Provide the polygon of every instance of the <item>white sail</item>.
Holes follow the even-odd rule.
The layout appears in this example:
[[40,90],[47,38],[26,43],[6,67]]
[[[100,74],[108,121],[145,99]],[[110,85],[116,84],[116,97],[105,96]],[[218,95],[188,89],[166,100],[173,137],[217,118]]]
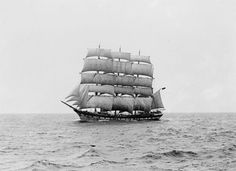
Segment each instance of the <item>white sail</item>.
[[81,73],[81,84],[96,84],[96,81],[95,83],[94,78],[97,73]]
[[118,85],[129,86],[133,86],[135,77],[131,76],[123,75],[125,76],[116,76],[116,84]]
[[113,61],[113,72],[118,73],[131,74],[132,70],[132,66],[130,62],[123,62],[117,61]]
[[88,89],[89,91],[88,85],[78,84],[80,85],[76,86],[76,87],[66,98],[68,99],[65,101],[69,102],[70,101],[74,101],[73,105],[74,104],[78,106],[81,107],[82,107],[86,105],[88,98]]
[[124,59],[129,61],[130,59],[130,53],[124,52],[111,52],[112,56],[112,58],[120,59]]
[[133,96],[134,92],[134,91],[133,87],[125,86],[127,87],[116,87],[118,86],[114,87],[115,93],[118,93],[119,95],[119,93]]
[[109,73],[113,72],[113,62],[112,60],[104,59],[92,59],[86,58],[84,61],[84,65],[82,71],[82,72],[91,71],[103,71],[107,73]]
[[115,75],[107,74],[91,73],[81,73],[81,84],[94,84],[111,85],[115,85],[116,83],[116,77]]
[[114,92],[114,87],[110,85],[89,85],[89,92],[98,92],[102,94],[108,93],[106,94],[114,95],[115,91]]
[[81,87],[85,87],[85,85],[78,84],[69,94],[70,95],[66,96],[66,99],[70,97],[76,97],[80,95],[80,91]]
[[150,58],[150,56],[145,56],[135,55],[131,55],[130,60],[131,61],[140,62],[151,63]]
[[151,96],[153,93],[152,88],[147,88],[135,87],[134,89],[134,93],[137,94],[139,94],[143,96]]
[[116,83],[116,79],[115,75],[109,74],[96,74],[94,78],[94,80],[97,84],[108,85],[114,85]]
[[90,96],[88,99],[87,103],[85,104],[87,105],[82,108],[100,108],[104,110],[112,110],[113,98],[112,96]]
[[150,97],[136,97],[134,100],[134,110],[140,110],[148,112],[151,110],[152,102],[152,98]]
[[152,64],[134,64],[136,63],[131,64],[130,62],[126,62],[114,61],[107,59],[85,59],[84,61],[84,65],[82,71],[82,72],[91,71],[103,71],[107,73],[117,72],[118,73],[131,74],[144,75],[152,77],[153,75],[153,68]]
[[143,75],[153,77],[153,65],[151,64],[137,64],[133,63],[132,66],[132,74]]
[[134,80],[134,81],[133,85],[136,86],[151,87],[152,87],[152,83],[153,79],[152,78],[142,77],[136,77]]
[[130,97],[120,97],[116,96],[118,97],[114,97],[112,108],[114,110],[128,111],[128,112],[132,113],[133,109],[134,102],[134,98]]
[[[80,107],[79,103],[78,105],[78,100],[74,101],[73,101],[72,105],[74,105],[78,107]],[[68,102],[68,101],[67,100],[67,102]]]
[[152,99],[153,97],[152,105],[152,109],[164,108],[164,105],[163,105],[160,93],[160,90],[159,90],[154,93]]
[[100,56],[105,57],[112,58],[111,50],[109,49],[94,48],[90,48],[89,47],[88,52],[86,56],[87,57]]
[[80,103],[80,98],[76,96],[70,96],[66,98],[66,102],[73,102],[73,104],[78,104],[79,101]]
[[124,76],[120,76],[109,74],[90,73],[81,73],[81,84],[94,84],[111,85],[116,85],[131,86],[135,86],[150,87],[151,89],[152,85],[152,78],[142,77],[137,77],[125,75]]

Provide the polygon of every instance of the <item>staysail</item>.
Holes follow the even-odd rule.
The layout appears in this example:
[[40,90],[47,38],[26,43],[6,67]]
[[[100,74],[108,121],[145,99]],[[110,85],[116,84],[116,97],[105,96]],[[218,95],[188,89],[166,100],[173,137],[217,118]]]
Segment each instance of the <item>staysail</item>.
[[80,84],[77,86],[76,86],[74,90],[66,97],[66,101],[68,102],[73,101],[73,104],[76,105],[81,108],[85,106],[86,106],[87,101],[88,99],[88,95],[89,89],[88,85],[84,85]]

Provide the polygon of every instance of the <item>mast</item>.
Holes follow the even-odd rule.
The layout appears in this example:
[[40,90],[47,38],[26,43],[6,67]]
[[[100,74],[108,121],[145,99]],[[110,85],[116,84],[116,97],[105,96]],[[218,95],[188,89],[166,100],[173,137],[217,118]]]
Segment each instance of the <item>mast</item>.
[[[116,93],[116,97],[119,97],[119,93]],[[119,48],[119,52],[121,52],[121,45]],[[115,110],[115,116],[117,114],[117,110]],[[120,62],[120,58],[118,58],[119,63]],[[119,72],[117,74],[119,77]],[[118,87],[118,84],[115,86]]]
[[[134,111],[136,116],[137,113],[137,110]],[[140,56],[140,48],[139,51],[138,55]],[[137,78],[139,78],[139,75],[137,73]],[[135,94],[135,99],[137,96],[137,94]],[[139,86],[134,86],[137,88]],[[138,63],[139,65],[139,60]]]
[[[100,58],[100,54],[99,53],[97,57],[98,57],[99,60]],[[95,92],[96,97],[98,94],[98,92]],[[100,50],[100,45],[99,43],[98,49]],[[95,112],[97,112],[96,106],[95,108]],[[97,73],[98,75],[100,71],[97,71]],[[98,85],[96,82],[96,87]],[[99,93],[99,95],[100,95],[100,94]]]

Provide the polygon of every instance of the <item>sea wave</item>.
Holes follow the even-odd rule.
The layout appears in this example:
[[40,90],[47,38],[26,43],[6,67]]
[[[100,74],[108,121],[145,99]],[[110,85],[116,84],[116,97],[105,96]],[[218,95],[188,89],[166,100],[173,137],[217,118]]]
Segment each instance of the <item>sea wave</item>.
[[157,122],[108,122],[84,123],[74,122],[77,118],[73,115],[42,115],[33,115],[27,114],[22,117],[18,116],[5,115],[0,117],[0,153],[1,157],[0,166],[0,170],[12,171],[13,170],[117,170],[220,170],[235,170],[236,166],[236,145],[235,141],[236,137],[236,114],[220,114],[217,118],[215,114],[199,114],[170,114],[162,116],[167,118]]
[[61,169],[65,170],[69,170],[83,168],[79,166],[76,166],[68,164],[60,164],[53,161],[51,161],[44,159],[46,160],[40,160],[33,162],[30,166],[26,167],[23,169],[21,170],[63,170]]
[[91,148],[90,149],[81,154],[82,155],[77,156],[77,158],[90,157],[100,157],[101,154],[98,150]]
[[107,160],[103,159],[105,160],[98,161],[90,164],[89,166],[100,165],[108,165],[121,164],[125,164],[126,162],[119,161],[121,162],[117,161]]
[[176,150],[172,150],[167,152],[161,153],[165,156],[178,157],[196,157],[197,155],[197,153],[192,151],[186,151]]
[[157,159],[161,159],[163,157],[173,157],[177,158],[182,157],[196,157],[199,155],[196,152],[190,151],[174,150],[170,150],[172,151],[162,152],[149,152],[140,158],[145,159],[152,159],[156,160]]

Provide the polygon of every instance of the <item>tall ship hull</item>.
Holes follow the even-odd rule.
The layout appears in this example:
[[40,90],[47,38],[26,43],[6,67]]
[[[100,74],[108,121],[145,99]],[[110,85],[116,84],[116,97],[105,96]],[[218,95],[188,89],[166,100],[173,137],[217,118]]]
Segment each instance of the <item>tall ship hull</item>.
[[77,113],[81,121],[90,121],[111,120],[122,121],[159,120],[162,115],[164,108],[161,97],[160,91],[165,89],[165,87],[160,89],[154,93],[152,85],[153,79],[153,65],[150,60],[149,56],[140,55],[140,50],[138,55],[132,55],[127,52],[121,52],[120,48],[118,52],[107,49],[101,49],[99,45],[99,48],[88,49],[88,53],[86,56],[81,74],[81,78],[79,83],[71,93],[61,102],[70,107],[75,112]]
[[135,121],[136,121],[155,120],[160,120],[160,119],[163,114],[161,113],[151,114],[147,114],[139,115],[141,114],[135,115],[121,115],[123,114],[117,115],[110,115],[98,113],[80,111],[76,111],[79,117],[81,122],[101,121]]
[[80,122],[84,122],[99,121],[111,121],[109,120],[118,121],[140,121],[151,120],[155,121],[160,120],[161,116],[162,118],[163,113],[159,111],[158,112],[154,112],[138,114],[128,115],[126,114],[110,115],[104,112],[105,113],[97,112],[91,112],[79,110],[73,107],[63,101],[60,101],[63,103],[73,109],[75,113],[79,116]]

